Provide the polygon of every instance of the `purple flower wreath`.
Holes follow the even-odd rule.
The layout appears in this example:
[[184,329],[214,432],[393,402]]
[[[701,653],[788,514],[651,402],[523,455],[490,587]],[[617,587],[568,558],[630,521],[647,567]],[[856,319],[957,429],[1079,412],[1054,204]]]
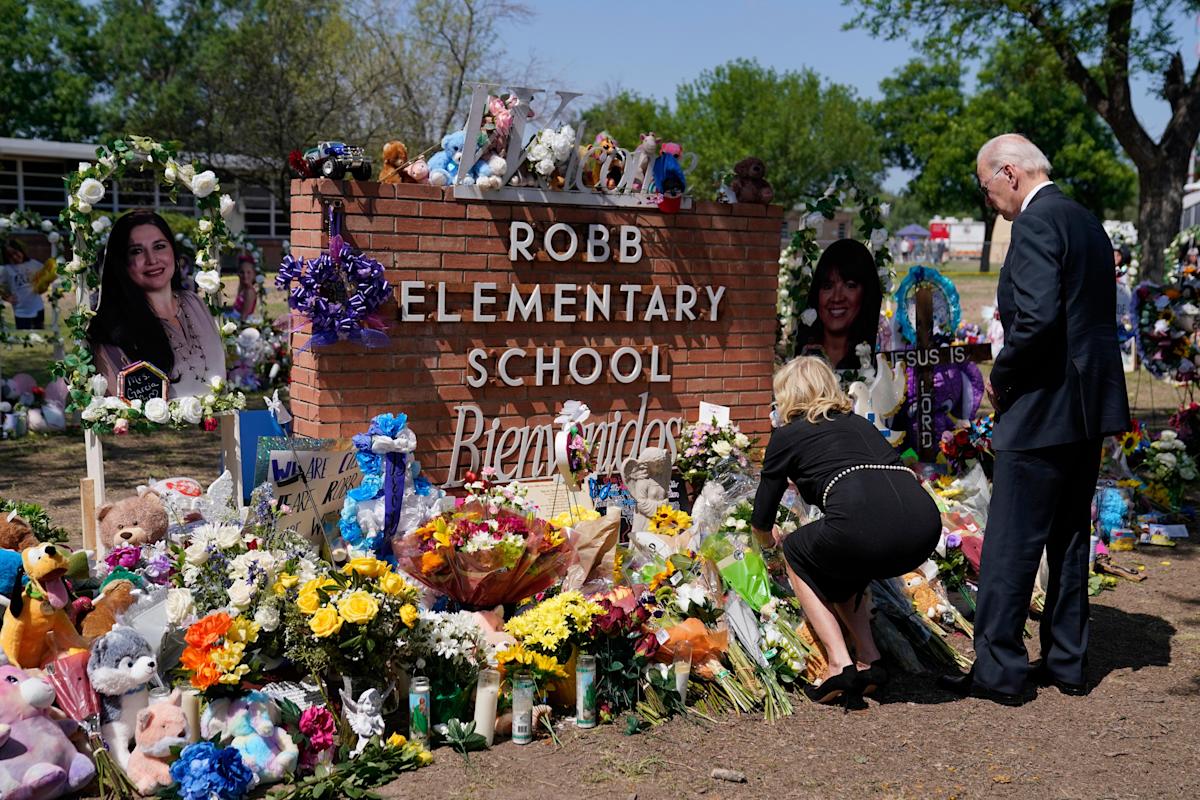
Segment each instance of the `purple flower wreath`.
[[370,347],[386,345],[385,324],[375,313],[390,295],[390,288],[381,263],[353,250],[340,236],[340,212],[330,208],[329,250],[314,259],[297,258],[288,253],[281,262],[275,287],[289,291],[288,307],[311,323],[311,341],[303,348],[332,344],[338,341],[359,341]]

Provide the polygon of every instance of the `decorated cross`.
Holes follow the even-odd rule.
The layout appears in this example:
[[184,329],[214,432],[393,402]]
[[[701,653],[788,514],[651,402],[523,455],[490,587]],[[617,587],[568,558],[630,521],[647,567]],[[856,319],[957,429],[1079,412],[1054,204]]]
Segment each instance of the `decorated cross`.
[[[884,353],[895,363],[903,363],[910,369],[916,369],[916,407],[917,451],[922,462],[936,461],[938,446],[935,430],[934,373],[937,367],[983,362],[991,360],[991,345],[987,343],[940,345],[933,344],[934,328],[934,283],[922,279],[927,273],[939,277],[936,271],[915,267],[909,277],[916,277],[914,291],[916,348]],[[903,283],[898,293],[897,314],[907,314],[904,287]]]

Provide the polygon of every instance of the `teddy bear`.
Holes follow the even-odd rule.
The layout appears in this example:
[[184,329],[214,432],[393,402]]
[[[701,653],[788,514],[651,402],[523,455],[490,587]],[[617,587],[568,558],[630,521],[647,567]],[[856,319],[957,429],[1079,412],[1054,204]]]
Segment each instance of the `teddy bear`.
[[124,498],[114,503],[106,503],[96,512],[99,525],[98,537],[106,550],[119,546],[137,546],[156,543],[166,538],[169,522],[166,508],[158,492],[151,488],[133,496]]
[[131,627],[117,626],[92,643],[87,668],[89,681],[101,700],[101,735],[122,768],[127,768],[137,715],[148,706],[148,684],[157,674],[157,663],[154,652],[144,637]]
[[442,150],[431,158],[428,163],[430,184],[438,186],[452,185],[456,183],[464,185],[476,185],[482,190],[489,190],[499,188],[502,177],[507,169],[506,160],[497,155],[483,156],[472,166],[467,175],[459,175],[459,168],[465,143],[465,132],[457,131],[444,137],[441,142]]
[[914,571],[905,574],[902,578],[905,594],[911,599],[916,610],[924,616],[932,620],[937,621],[951,612],[951,608],[942,598],[922,571]]
[[0,517],[0,548],[19,552],[27,548],[36,546],[39,542],[28,522],[14,509],[5,515]]
[[[620,156],[617,143],[608,133],[603,131],[596,136],[592,146],[580,146],[580,156],[586,161],[583,173],[585,185],[594,188],[598,187],[610,190],[615,189],[620,182],[624,168],[624,162]],[[602,182],[601,175],[605,161],[610,159]]]
[[774,190],[765,178],[766,170],[764,162],[760,159],[753,157],[747,157],[738,162],[734,168],[735,176],[732,181],[730,187],[735,196],[738,203],[755,204],[770,204],[774,199]]
[[119,617],[137,602],[133,582],[123,579],[111,580],[104,587],[102,593],[92,600],[90,610],[84,615],[78,625],[80,632],[85,639],[93,641],[108,633],[117,623]]
[[237,699],[219,698],[208,704],[201,717],[201,737],[207,740],[219,735],[221,743],[233,747],[241,753],[244,764],[255,776],[252,786],[284,780],[295,772],[299,757],[298,748],[284,727],[280,726],[280,713],[277,705],[271,697],[260,691],[253,691]]
[[67,728],[74,729],[76,723],[52,720],[48,712],[56,697],[53,689],[45,680],[34,678],[15,665],[0,666],[0,798],[33,798],[49,800],[81,790],[91,782],[95,774],[95,768],[90,758],[77,751],[67,735]]
[[172,760],[171,748],[187,746],[188,742],[188,720],[181,707],[181,692],[175,688],[165,700],[161,700],[138,712],[136,720],[135,740],[136,746],[130,755],[127,768],[128,775],[140,793],[145,796],[154,794],[158,789],[171,786],[174,782],[170,774],[169,766]]
[[429,172],[426,162],[421,158],[416,159],[410,163],[408,159],[408,151],[406,145],[398,140],[392,140],[383,145],[379,182],[396,184],[403,183],[419,183],[427,179]]
[[[87,649],[87,644],[72,624],[68,614],[69,598],[64,578],[69,568],[69,549],[60,544],[40,543],[21,552],[22,567],[9,591],[9,602],[0,627],[0,644],[9,663],[26,669],[39,668],[56,656],[58,650]],[[21,572],[27,580],[23,586]]]

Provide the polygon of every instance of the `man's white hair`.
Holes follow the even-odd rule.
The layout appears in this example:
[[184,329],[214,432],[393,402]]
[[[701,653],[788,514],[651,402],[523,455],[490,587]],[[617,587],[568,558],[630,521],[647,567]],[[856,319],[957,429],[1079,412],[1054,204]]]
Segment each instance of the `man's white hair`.
[[1051,174],[1051,164],[1043,152],[1027,138],[1019,134],[1010,133],[996,136],[985,143],[980,149],[976,161],[990,171],[998,170],[1005,165],[1011,165],[1019,168],[1025,172],[1034,174],[1041,173]]

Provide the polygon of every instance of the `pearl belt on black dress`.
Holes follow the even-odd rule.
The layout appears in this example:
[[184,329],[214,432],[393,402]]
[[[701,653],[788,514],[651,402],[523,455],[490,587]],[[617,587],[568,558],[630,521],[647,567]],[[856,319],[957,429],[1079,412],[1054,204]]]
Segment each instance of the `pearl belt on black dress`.
[[880,465],[864,464],[847,468],[836,474],[826,486],[823,492],[821,506],[825,508],[827,499],[831,490],[838,481],[844,477],[852,473],[863,470],[884,470],[901,471],[913,474],[909,468],[901,465]]

